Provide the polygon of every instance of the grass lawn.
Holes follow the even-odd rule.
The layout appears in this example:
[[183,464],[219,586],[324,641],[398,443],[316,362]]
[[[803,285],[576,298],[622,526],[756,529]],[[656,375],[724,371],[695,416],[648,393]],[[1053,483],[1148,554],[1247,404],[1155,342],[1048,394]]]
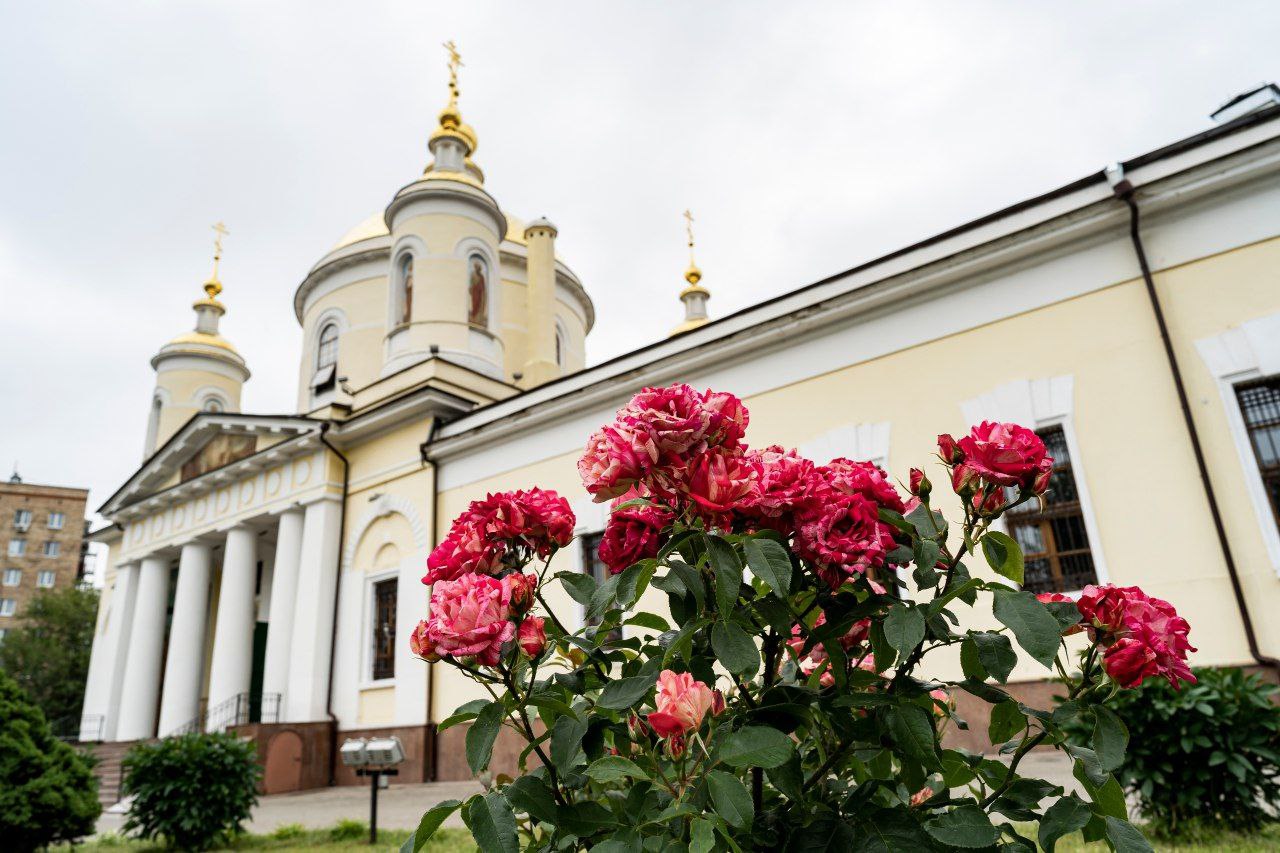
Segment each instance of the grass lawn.
[[[367,842],[367,826],[351,820],[333,829],[311,830],[285,827],[270,835],[249,835],[241,837],[229,850],[312,851],[363,851],[371,849]],[[1157,851],[1172,853],[1261,853],[1265,851],[1280,851],[1280,824],[1253,836],[1225,836],[1209,842],[1180,844],[1158,842],[1153,845]],[[469,832],[459,829],[441,829],[423,849],[428,853],[473,853],[476,849]],[[108,836],[79,846],[79,852],[162,850],[159,846]],[[378,850],[397,850],[410,834],[407,830],[379,831]],[[1059,842],[1056,849],[1065,853],[1106,850],[1106,844],[1086,845],[1076,836]]]

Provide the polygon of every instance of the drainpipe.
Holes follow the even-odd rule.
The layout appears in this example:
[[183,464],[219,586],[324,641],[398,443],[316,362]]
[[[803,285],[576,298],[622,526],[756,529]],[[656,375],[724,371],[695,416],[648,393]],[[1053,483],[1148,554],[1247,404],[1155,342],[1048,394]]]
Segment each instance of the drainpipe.
[[1250,653],[1257,663],[1280,674],[1280,660],[1263,654],[1260,650],[1251,616],[1208,470],[1199,435],[1192,413],[1182,376],[1140,234],[1140,211],[1134,198],[1135,188],[1125,176],[1123,167],[1119,162],[1106,167],[1105,174],[1115,196],[1129,208],[1129,233],[1164,349],[1181,408],[1184,421],[1220,548],[1228,574]]
[[[427,457],[427,450],[433,441],[442,419],[437,415],[431,419],[426,440],[420,446],[420,454],[423,467],[429,466],[432,474],[431,499],[431,537],[429,547],[434,550],[438,542],[438,527],[439,515],[437,506],[439,493],[438,482],[438,466]],[[426,726],[429,731],[435,725],[434,714],[434,684],[435,664],[428,663],[426,688],[427,720]],[[438,736],[432,731],[431,736],[431,757],[427,781],[437,781],[438,751]]]
[[332,421],[325,421],[320,426],[318,435],[320,442],[336,455],[343,464],[342,499],[339,522],[340,526],[337,553],[338,564],[335,581],[332,627],[328,671],[328,687],[325,713],[331,725],[330,732],[329,775],[328,785],[332,787],[336,784],[336,772],[338,729],[338,721],[332,709],[334,687],[333,683],[338,627],[338,613],[342,574],[342,557],[345,545],[345,529],[349,483],[349,460],[332,444],[326,439],[326,434],[332,426]]

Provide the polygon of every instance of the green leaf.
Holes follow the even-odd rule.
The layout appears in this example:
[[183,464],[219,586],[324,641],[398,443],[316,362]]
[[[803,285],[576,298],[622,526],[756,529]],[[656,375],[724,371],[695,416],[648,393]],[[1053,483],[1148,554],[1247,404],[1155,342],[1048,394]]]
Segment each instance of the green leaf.
[[585,606],[590,604],[596,588],[596,582],[591,575],[579,572],[560,571],[554,576],[561,581],[568,594],[577,602]]
[[502,791],[515,810],[522,811],[541,821],[555,823],[557,816],[557,806],[552,792],[547,783],[537,776],[529,774],[519,777]]
[[1092,792],[1094,801],[1105,815],[1120,818],[1127,818],[1127,805],[1122,787],[1114,777],[1108,776],[1105,783]]
[[656,561],[647,558],[625,569],[619,576],[616,593],[616,600],[621,607],[629,607],[637,601],[646,589],[656,570]]
[[992,708],[989,726],[989,738],[993,744],[1001,744],[1010,739],[1019,732],[1026,728],[1026,719],[1015,701],[1010,700],[998,703]]
[[502,851],[502,853],[520,853],[516,830],[515,818],[510,805],[501,793],[494,792],[487,795],[474,797],[470,800],[465,815],[468,825],[479,848],[486,851]]
[[913,559],[918,568],[925,570],[935,569],[940,554],[941,546],[933,539],[926,538],[915,541],[913,549]]
[[401,848],[401,853],[417,853],[423,847],[445,820],[462,806],[462,802],[455,799],[449,799],[441,802],[424,813],[417,828]]
[[789,595],[792,576],[792,565],[789,555],[784,547],[772,539],[749,537],[742,540],[743,549],[749,569],[766,584],[778,597],[783,598]]
[[581,743],[586,734],[588,726],[586,721],[572,715],[558,717],[552,731],[550,758],[558,771],[567,772],[573,767],[576,756],[581,750]]
[[600,842],[593,845],[590,849],[595,853],[641,853],[642,847],[641,839],[634,828],[628,827],[622,829]]
[[715,843],[714,825],[709,821],[700,817],[694,819],[691,824],[691,840],[689,850],[693,853],[712,853]]
[[1006,534],[992,529],[981,540],[982,551],[989,564],[999,574],[1018,584],[1024,583],[1024,561],[1022,552],[1016,541]]
[[793,743],[787,735],[774,728],[762,726],[749,726],[727,735],[720,750],[720,757],[726,764],[737,768],[755,766],[766,768],[776,767],[787,761],[793,753]]
[[994,632],[973,632],[968,636],[974,643],[979,660],[986,671],[1001,684],[1005,684],[1017,661],[1017,656],[1008,637]]
[[715,576],[717,609],[723,620],[735,611],[742,583],[742,567],[734,550],[725,540],[715,536],[707,536],[710,547],[711,560]]
[[612,710],[623,710],[631,707],[643,698],[656,683],[656,673],[653,677],[641,676],[612,680],[605,685],[597,702],[600,707]]
[[1090,820],[1092,813],[1087,805],[1074,796],[1064,796],[1046,810],[1039,824],[1038,841],[1047,853],[1054,853],[1056,842],[1061,838],[1081,830]]
[[437,732],[443,731],[457,724],[474,719],[482,708],[489,704],[491,700],[483,699],[477,699],[463,704],[456,709],[453,714],[448,717],[437,726]]
[[765,771],[766,775],[775,788],[792,800],[802,799],[803,793],[803,772],[798,754],[793,754],[786,762]]
[[994,593],[994,616],[1012,631],[1020,646],[1033,658],[1046,667],[1051,668],[1059,648],[1061,632],[1057,621],[1031,592],[999,589]]
[[923,641],[925,634],[925,622],[924,615],[919,609],[902,604],[895,604],[889,611],[883,622],[884,632],[887,641],[904,659]]
[[748,678],[752,677],[760,666],[760,652],[751,637],[734,622],[716,622],[712,628],[711,637],[712,648],[719,662],[731,673],[742,674]]
[[968,636],[961,644],[960,659],[962,671],[966,678],[975,681],[985,681],[989,674],[983,665],[980,658],[977,645],[972,636]]
[[468,765],[474,774],[479,774],[487,767],[498,732],[506,714],[504,705],[499,702],[489,702],[479,713],[466,734],[465,746]]
[[1139,830],[1126,820],[1107,815],[1106,820],[1106,835],[1117,853],[1153,853],[1153,848]]
[[873,620],[870,632],[870,640],[872,648],[875,668],[877,672],[883,672],[895,662],[896,652],[893,647],[888,641],[885,634],[882,620]]
[[931,511],[925,504],[921,503],[904,516],[905,520],[912,524],[921,538],[931,538],[935,539],[946,530],[946,521],[941,512]]
[[971,849],[989,847],[999,838],[1000,832],[991,822],[989,817],[978,805],[970,803],[959,806],[925,823],[925,829],[932,837],[945,844],[955,847]]
[[786,849],[790,853],[848,853],[856,850],[860,853],[865,850],[878,849],[882,851],[892,849],[887,847],[874,848],[869,844],[859,845],[859,839],[854,830],[844,821],[834,818],[822,818],[794,833]]
[[699,612],[705,607],[706,597],[705,583],[702,576],[698,570],[679,560],[674,560],[669,563],[671,571],[680,581],[687,591],[694,596]]
[[635,625],[657,631],[664,632],[670,629],[670,624],[662,617],[652,613],[646,612],[638,612],[626,619],[623,624],[626,625]]
[[617,782],[625,778],[647,780],[651,778],[649,774],[631,760],[621,756],[607,755],[593,762],[586,768],[586,774],[596,782],[605,783]]
[[754,818],[754,809],[751,796],[740,779],[723,771],[713,770],[706,775],[714,810],[733,827],[744,830],[749,829]]
[[1122,720],[1113,712],[1103,706],[1095,706],[1096,721],[1093,733],[1092,746],[1097,755],[1101,767],[1107,771],[1117,770],[1124,762],[1129,736],[1128,730]]
[[887,712],[890,732],[903,751],[929,769],[940,769],[935,744],[936,735],[930,715],[922,708],[916,705],[901,705],[889,708]]

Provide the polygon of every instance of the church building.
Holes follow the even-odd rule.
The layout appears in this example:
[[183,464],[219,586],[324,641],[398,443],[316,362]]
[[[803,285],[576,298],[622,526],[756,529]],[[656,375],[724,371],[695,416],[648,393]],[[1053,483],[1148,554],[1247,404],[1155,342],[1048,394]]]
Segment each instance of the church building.
[[[736,393],[751,410],[750,443],[793,446],[820,464],[839,456],[877,461],[899,480],[933,454],[935,437],[987,419],[1019,422],[1041,432],[1059,466],[1048,506],[1006,519],[1027,555],[1027,588],[1071,593],[1094,581],[1136,585],[1173,603],[1193,624],[1194,664],[1276,667],[1280,624],[1265,617],[1280,605],[1280,89],[1264,86],[1228,104],[1205,131],[812,284],[777,282],[777,297],[726,316],[710,317],[701,271],[692,263],[685,276],[683,322],[653,344],[590,367],[584,357],[597,306],[556,247],[557,227],[544,217],[525,222],[501,208],[475,158],[479,139],[459,110],[456,52],[451,50],[450,97],[428,142],[430,164],[306,271],[292,301],[303,335],[296,400],[267,413],[242,413],[239,399],[251,365],[218,330],[223,312],[234,309],[234,283],[224,298],[217,265],[194,309],[196,326],[158,349],[141,466],[99,509],[110,523],[94,536],[111,548],[85,698],[82,740],[129,742],[188,731],[234,729],[258,742],[268,793],[357,781],[336,762],[335,745],[348,736],[397,734],[410,756],[397,782],[470,778],[462,748],[466,726],[435,727],[479,689],[447,666],[419,661],[409,652],[409,635],[426,611],[425,558],[455,515],[486,492],[534,486],[555,489],[575,503],[579,537],[555,558],[567,571],[604,572],[594,551],[606,512],[583,492],[574,466],[588,436],[640,387],[680,382]],[[1013,678],[1027,694],[1052,695],[1048,672],[1029,662]],[[559,596],[561,619],[582,622],[581,606]],[[501,741],[493,765],[512,764],[518,745]]]

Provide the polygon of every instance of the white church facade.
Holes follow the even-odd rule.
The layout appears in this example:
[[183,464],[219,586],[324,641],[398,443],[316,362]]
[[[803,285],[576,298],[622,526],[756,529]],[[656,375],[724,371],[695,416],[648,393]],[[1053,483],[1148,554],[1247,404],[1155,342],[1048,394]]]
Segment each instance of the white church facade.
[[[455,73],[422,176],[393,194],[384,212],[360,224],[306,273],[293,298],[303,337],[297,400],[274,415],[239,411],[248,364],[217,329],[224,310],[217,268],[195,307],[197,326],[160,349],[142,465],[99,510],[110,524],[94,535],[111,549],[86,690],[82,739],[124,743],[198,729],[233,728],[258,740],[269,792],[351,781],[334,762],[339,739],[375,731],[399,734],[410,756],[399,781],[466,778],[462,725],[438,734],[434,727],[476,689],[445,666],[414,659],[407,640],[427,606],[425,558],[455,514],[488,491],[541,485],[569,496],[578,515],[579,540],[555,558],[569,571],[599,571],[593,548],[604,517],[577,484],[575,461],[588,435],[639,387],[679,381],[738,393],[751,409],[751,443],[795,446],[821,463],[837,455],[876,460],[898,478],[930,454],[934,437],[985,419],[1015,420],[1042,431],[1068,469],[1075,493],[1015,530],[1028,555],[1028,584],[1071,592],[1092,581],[1141,585],[1188,615],[1200,664],[1265,666],[1280,653],[1280,624],[1264,618],[1280,601],[1280,93],[1185,140],[759,305],[710,321],[697,267],[686,273],[685,320],[670,338],[589,368],[584,347],[597,310],[582,283],[556,252],[557,228],[544,218],[525,223],[500,208],[474,159],[478,136],[460,117]],[[1045,690],[1045,672],[1019,672],[1026,691]],[[571,619],[583,616],[567,597],[558,602]]]

